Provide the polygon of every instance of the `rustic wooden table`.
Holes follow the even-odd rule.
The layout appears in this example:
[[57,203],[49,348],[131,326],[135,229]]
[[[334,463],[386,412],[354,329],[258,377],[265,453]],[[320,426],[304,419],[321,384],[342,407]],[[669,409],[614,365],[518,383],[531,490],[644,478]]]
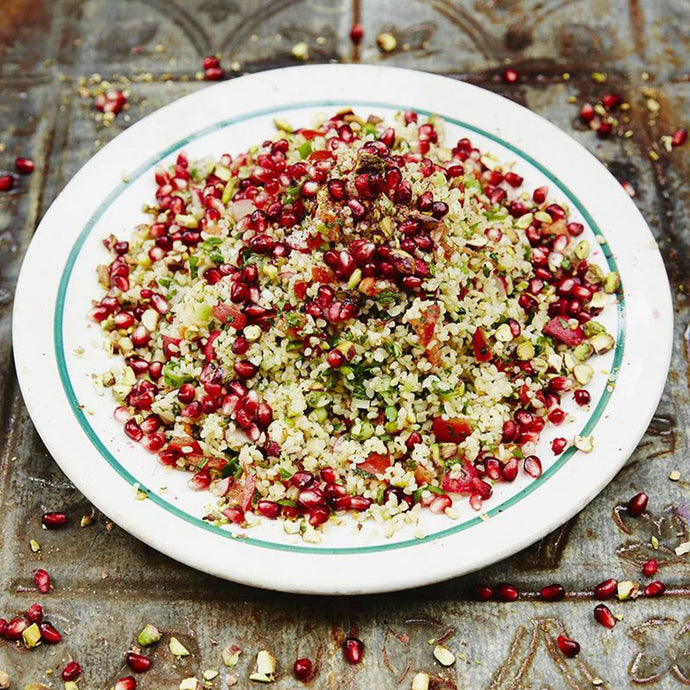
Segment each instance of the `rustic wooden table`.
[[[457,688],[503,690],[522,688],[627,688],[650,682],[656,689],[690,685],[690,557],[674,552],[688,538],[690,473],[686,440],[690,417],[686,328],[690,308],[684,290],[690,275],[688,192],[689,145],[666,152],[660,138],[682,125],[690,110],[690,27],[687,0],[170,0],[5,0],[0,4],[0,169],[11,169],[17,155],[36,160],[35,174],[18,178],[14,191],[0,194],[0,378],[3,448],[0,460],[0,616],[13,617],[39,598],[51,620],[66,633],[63,643],[27,651],[0,640],[0,668],[11,677],[12,688],[63,688],[59,672],[71,657],[83,665],[82,689],[108,688],[127,672],[123,657],[146,622],[181,640],[192,654],[177,662],[163,643],[152,651],[153,670],[139,677],[140,689],[177,689],[181,680],[211,668],[221,672],[208,686],[249,688],[256,653],[263,644],[278,658],[277,689],[301,687],[290,672],[298,655],[319,660],[312,688],[373,690],[410,687],[414,671],[430,672],[434,690]],[[170,101],[205,86],[195,78],[202,56],[218,51],[229,76],[297,63],[290,50],[301,41],[308,45],[310,62],[357,61],[414,67],[474,82],[527,105],[564,129],[595,153],[621,181],[630,183],[666,259],[675,297],[677,345],[664,397],[642,443],[615,481],[578,516],[527,551],[474,575],[415,591],[350,599],[289,596],[251,589],[206,576],[164,558],[100,517],[83,529],[78,521],[92,509],[56,467],[35,433],[18,391],[11,354],[10,324],[13,290],[24,251],[42,214],[67,181],[94,152],[131,123]],[[610,604],[621,620],[611,632],[594,622],[591,588],[606,577],[643,581],[639,566],[654,556],[669,590],[663,597]],[[630,104],[630,136],[601,140],[579,122],[577,103],[620,92]],[[130,107],[106,127],[79,87],[95,73],[129,91]],[[477,602],[473,595],[474,584],[508,581],[523,593],[515,603]],[[650,495],[650,514],[638,520],[616,519],[615,506],[642,489]],[[364,663],[348,667],[339,649],[343,635],[355,629],[367,645]],[[67,510],[72,522],[62,531],[42,532],[39,517],[46,508]],[[434,660],[429,639],[443,637],[457,655],[457,664],[444,669]],[[556,650],[555,638],[563,630],[580,641],[583,653],[569,661]],[[51,571],[55,589],[42,598],[33,591],[32,572],[39,566]],[[557,604],[538,601],[541,586],[562,582],[568,597]],[[220,650],[233,642],[245,651],[234,670],[223,668]],[[354,20],[361,22],[366,35],[359,49],[347,37]],[[377,47],[376,36],[390,30],[398,43],[389,53]],[[518,82],[507,85],[500,76],[508,61],[519,72]],[[672,469],[680,471],[681,481],[668,480]],[[592,77],[594,72],[606,72],[605,83]],[[41,544],[38,554],[31,550],[32,538]]]

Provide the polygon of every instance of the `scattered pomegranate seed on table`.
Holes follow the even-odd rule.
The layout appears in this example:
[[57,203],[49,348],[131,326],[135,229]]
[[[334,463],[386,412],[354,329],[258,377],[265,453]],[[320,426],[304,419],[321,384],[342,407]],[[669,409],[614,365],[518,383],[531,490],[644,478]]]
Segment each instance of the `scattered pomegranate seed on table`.
[[46,594],[50,591],[51,585],[51,581],[49,573],[43,569],[37,569],[34,573],[33,579],[36,586],[38,590],[41,594]]
[[0,177],[0,191],[10,191],[14,186],[14,179],[13,175],[9,174],[2,174]]
[[71,659],[64,668],[61,674],[62,680],[67,681],[73,681],[82,673],[82,669],[79,663]]
[[601,600],[606,600],[611,598],[616,592],[618,583],[615,579],[611,578],[604,581],[595,587],[594,590],[595,597]]
[[645,576],[650,577],[657,573],[658,568],[658,564],[657,560],[652,558],[647,561],[642,567],[642,571]]
[[219,59],[216,56],[212,55],[204,58],[202,62],[202,66],[204,71],[204,76],[207,81],[216,81],[222,79],[224,76],[224,71],[220,65]]
[[498,600],[506,602],[512,602],[518,599],[519,595],[518,589],[514,586],[506,583],[502,583],[496,588],[495,593]]
[[494,592],[492,588],[487,586],[480,586],[475,587],[475,591],[477,598],[481,601],[488,601],[494,598]]
[[120,113],[127,103],[127,98],[122,90],[110,90],[97,94],[94,98],[94,107],[99,111],[105,114],[111,115],[113,117]]
[[578,642],[560,634],[557,639],[557,644],[559,649],[563,655],[569,658],[572,658],[578,655],[580,651],[580,646]]
[[513,68],[509,68],[504,70],[502,76],[505,83],[511,84],[517,81],[519,76],[517,72]]
[[549,601],[561,601],[565,596],[565,590],[563,586],[557,583],[556,583],[543,587],[540,591],[540,596],[542,600]]
[[654,581],[645,587],[643,591],[645,597],[654,597],[661,596],[666,590],[666,585],[660,581]]
[[558,437],[553,439],[551,444],[552,452],[556,455],[560,455],[566,448],[568,443],[566,439],[562,437]]
[[151,659],[143,655],[132,652],[129,652],[126,656],[126,663],[132,671],[139,673],[147,672],[151,668],[152,664]]
[[312,673],[313,667],[312,663],[310,659],[305,657],[296,660],[293,667],[294,674],[297,679],[301,681],[306,681],[310,678]]
[[616,625],[617,620],[609,608],[605,604],[600,604],[595,607],[593,614],[596,620],[604,627],[611,629]]
[[67,514],[60,512],[47,512],[42,515],[42,523],[45,528],[49,529],[53,529],[58,528],[64,526],[67,522]]
[[33,603],[27,611],[27,618],[30,622],[35,623],[40,621],[43,617],[43,608],[37,603]]
[[364,33],[363,27],[359,24],[356,23],[352,25],[350,32],[350,39],[354,45],[359,45],[363,39]]
[[39,626],[41,637],[45,641],[50,644],[57,644],[62,640],[62,636],[60,632],[49,622],[43,621]]
[[687,138],[687,130],[684,128],[677,128],[673,133],[671,139],[671,143],[673,147],[678,147],[682,145],[686,142]]
[[114,690],[136,690],[137,686],[136,680],[132,676],[128,676],[118,680],[114,686]]
[[360,639],[353,637],[347,637],[343,644],[343,652],[346,659],[350,664],[355,665],[361,662],[364,652],[364,644]]
[[28,175],[34,171],[35,167],[34,161],[28,158],[18,157],[15,161],[15,168],[19,174]]
[[627,508],[629,515],[636,517],[640,516],[646,509],[648,502],[648,497],[646,493],[640,492],[630,499]]

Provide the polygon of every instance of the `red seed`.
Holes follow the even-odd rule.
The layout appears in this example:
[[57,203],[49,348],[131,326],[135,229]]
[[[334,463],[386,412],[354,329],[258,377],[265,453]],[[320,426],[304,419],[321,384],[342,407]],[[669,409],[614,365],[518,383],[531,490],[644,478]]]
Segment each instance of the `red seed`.
[[4,637],[9,640],[17,640],[21,638],[23,632],[29,625],[28,621],[22,617],[17,617],[11,620],[6,625],[4,632]]
[[5,632],[7,629],[8,624],[5,618],[0,618],[0,638],[4,636]]
[[643,591],[646,597],[652,597],[661,596],[666,590],[666,585],[660,581],[654,581],[645,587]]
[[82,668],[77,662],[72,660],[66,665],[61,674],[61,676],[64,681],[71,681],[76,679],[82,672]]
[[237,361],[234,365],[234,371],[240,378],[245,379],[249,379],[253,377],[258,372],[258,367],[252,363],[246,360]]
[[53,529],[61,527],[65,525],[67,521],[67,516],[65,513],[57,512],[48,512],[43,514],[42,519],[42,523],[45,527],[49,529]]
[[609,608],[603,604],[599,604],[594,609],[594,618],[604,627],[611,629],[616,625],[617,620]]
[[209,81],[216,81],[222,79],[224,75],[224,70],[220,67],[212,67],[204,70],[205,79]]
[[494,595],[494,592],[492,588],[487,586],[482,585],[478,585],[475,589],[476,597],[481,601],[488,601],[492,599]]
[[343,650],[345,657],[350,664],[355,665],[360,663],[364,652],[364,645],[362,641],[354,637],[347,637],[343,644]]
[[538,204],[544,203],[547,197],[548,193],[548,186],[542,186],[535,189],[532,196],[534,202]]
[[650,577],[657,573],[658,568],[658,564],[657,560],[652,558],[647,561],[642,567],[642,572],[645,576]]
[[293,668],[294,674],[297,679],[301,681],[306,682],[310,677],[312,673],[313,668],[311,660],[308,658],[300,658],[295,661]]
[[505,583],[498,585],[495,591],[496,596],[499,601],[510,602],[517,600],[519,596],[519,591],[515,586]]
[[578,655],[580,651],[580,647],[579,643],[561,634],[557,639],[557,644],[562,654],[568,658],[572,658]]
[[508,69],[504,70],[503,74],[503,78],[504,82],[510,84],[515,83],[518,79],[518,73],[513,69]]
[[137,686],[136,680],[132,676],[128,676],[117,680],[114,686],[114,690],[136,690]]
[[216,67],[219,67],[220,65],[219,59],[214,55],[209,55],[202,60],[202,68],[205,70]]
[[673,133],[671,138],[671,142],[673,147],[677,147],[682,145],[686,142],[687,138],[687,130],[684,128],[677,128]]
[[583,406],[588,405],[591,401],[591,395],[587,390],[583,389],[578,389],[574,391],[574,397],[575,401],[578,405]]
[[610,136],[613,130],[613,127],[611,123],[607,121],[602,121],[596,131],[597,136],[602,139]]
[[364,33],[363,27],[359,24],[353,24],[350,31],[350,39],[354,45],[359,45],[363,39]]
[[602,97],[601,101],[603,106],[608,110],[614,109],[615,108],[622,103],[622,97],[617,94],[607,94]]
[[330,367],[336,369],[340,368],[344,364],[346,360],[345,356],[340,350],[334,349],[328,353],[327,357],[327,361]]
[[62,640],[62,636],[59,632],[53,625],[45,621],[39,624],[39,629],[43,640],[50,644],[57,644]]
[[126,663],[134,672],[141,673],[148,671],[151,668],[152,664],[151,660],[147,657],[133,652],[129,652],[126,657]]
[[645,510],[648,503],[648,495],[642,492],[640,492],[630,499],[628,503],[627,508],[629,515],[633,517],[639,517]]
[[548,601],[558,601],[562,600],[565,596],[565,590],[563,586],[557,583],[555,583],[545,587],[540,590],[540,596],[543,600]]
[[281,510],[281,506],[277,503],[273,501],[267,500],[260,500],[257,504],[257,511],[262,515],[270,519],[275,519],[279,517]]
[[612,597],[616,591],[618,582],[612,578],[602,582],[595,587],[594,590],[595,597],[600,600],[606,600]]
[[10,191],[14,186],[14,179],[13,175],[9,174],[0,175],[0,192],[6,191]]
[[15,161],[15,169],[21,174],[26,175],[30,174],[34,171],[35,165],[33,160],[28,158],[18,157]]
[[39,603],[33,603],[27,611],[27,619],[32,623],[36,623],[42,620],[43,614],[43,610]]
[[511,457],[503,466],[502,470],[502,474],[504,481],[511,482],[516,478],[518,472],[519,466],[517,458]]
[[504,177],[506,182],[513,187],[517,187],[521,186],[523,182],[523,178],[519,175],[511,171],[506,173]]
[[566,448],[568,443],[566,439],[562,437],[558,437],[553,439],[551,444],[552,452],[556,455],[560,455]]
[[42,569],[37,569],[34,573],[33,579],[36,586],[39,592],[43,594],[47,594],[50,590],[51,584],[50,580],[50,576],[46,570]]
[[530,455],[525,458],[523,466],[526,473],[530,476],[536,479],[540,477],[542,473],[542,467],[540,459],[534,455]]
[[583,121],[587,123],[591,122],[594,118],[596,114],[593,106],[589,102],[582,105],[580,112],[580,117]]

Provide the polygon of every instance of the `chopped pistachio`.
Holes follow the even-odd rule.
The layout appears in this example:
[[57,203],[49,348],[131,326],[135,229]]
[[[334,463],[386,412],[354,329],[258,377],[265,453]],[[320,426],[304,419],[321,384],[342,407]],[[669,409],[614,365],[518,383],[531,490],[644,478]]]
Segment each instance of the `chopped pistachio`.
[[594,374],[594,370],[590,365],[586,364],[579,364],[574,367],[573,372],[575,378],[580,384],[584,386],[588,384],[591,380]]
[[676,555],[681,556],[690,553],[690,541],[687,541],[680,544],[675,550]]
[[614,339],[609,333],[599,333],[589,340],[597,354],[602,354],[612,349],[616,343]]
[[610,272],[606,277],[604,287],[606,293],[611,294],[615,293],[619,289],[620,285],[620,278],[618,272]]
[[22,632],[22,636],[25,646],[30,649],[35,647],[40,644],[41,637],[41,633],[38,624],[34,623],[29,626]]
[[495,335],[496,339],[500,342],[510,342],[513,338],[510,326],[506,323],[500,325],[496,331]]
[[381,32],[377,37],[377,43],[380,49],[384,52],[392,52],[397,46],[397,40],[394,35],[390,32]]
[[575,255],[578,259],[582,260],[586,259],[589,255],[590,251],[590,246],[588,240],[582,240],[574,247],[573,251]]
[[595,82],[599,83],[602,83],[606,81],[607,77],[607,73],[603,72],[596,72],[592,73],[592,78]]
[[277,663],[275,658],[271,653],[266,650],[260,650],[257,655],[257,673],[271,677],[271,681],[275,672]]
[[36,540],[32,539],[30,541],[30,547],[32,551],[32,552],[36,553],[40,551],[41,550],[41,546],[40,545]]
[[574,356],[579,360],[583,362],[590,358],[594,352],[594,348],[592,346],[589,342],[584,342],[574,348],[573,352]]
[[606,293],[601,291],[597,291],[592,297],[590,301],[589,305],[591,309],[603,309],[607,305],[608,297]]
[[455,656],[449,649],[442,645],[436,645],[433,652],[434,656],[438,662],[442,665],[447,667],[453,665],[455,662]]
[[222,658],[224,665],[228,667],[232,667],[236,665],[242,652],[241,648],[235,645],[230,645],[223,650],[222,654]]
[[268,675],[256,672],[251,674],[250,674],[249,678],[251,681],[265,683],[270,683],[274,680],[268,676]]
[[79,686],[73,681],[67,681],[64,686],[64,690],[79,690]]
[[521,229],[525,229],[530,226],[532,222],[534,217],[532,213],[528,213],[519,217],[515,222],[515,226]]
[[429,688],[430,676],[423,672],[419,672],[413,677],[412,683],[411,690],[428,690]]
[[179,686],[179,690],[199,690],[200,686],[199,682],[196,677],[188,677],[181,681]]
[[518,345],[517,350],[517,355],[520,360],[524,361],[529,360],[533,358],[535,354],[535,349],[533,343],[530,341],[524,341]]
[[306,61],[309,57],[309,48],[308,44],[304,42],[300,42],[292,47],[291,53],[295,59]]
[[190,652],[182,645],[176,637],[171,637],[169,643],[169,650],[174,656],[179,657],[189,656]]
[[274,117],[273,121],[274,125],[278,131],[284,131],[282,132],[292,133],[293,129],[292,125],[287,120],[278,117]]
[[212,669],[208,669],[204,671],[202,675],[204,680],[209,681],[210,681],[216,678],[219,674],[218,670]]
[[356,268],[351,275],[348,281],[347,285],[348,289],[355,289],[360,282],[362,278],[362,272],[360,268]]
[[618,599],[622,601],[631,598],[635,599],[639,592],[639,587],[638,583],[631,581],[620,581],[617,586],[617,595]]
[[90,515],[85,515],[81,517],[80,523],[80,527],[83,528],[92,524],[94,520],[94,518],[93,514],[88,514]]
[[650,540],[653,548],[656,549],[660,548],[659,547],[659,542],[657,537],[653,535]]
[[574,438],[574,444],[576,448],[582,452],[588,453],[592,451],[594,447],[594,439],[592,435],[586,436],[580,436],[576,435]]
[[162,634],[156,627],[151,624],[146,624],[137,637],[137,641],[139,645],[144,647],[149,646],[161,640]]
[[676,470],[672,470],[669,475],[669,479],[672,481],[679,481],[681,477],[680,471]]
[[598,334],[607,332],[606,331],[605,327],[600,323],[594,320],[591,320],[582,325],[583,331],[588,338],[590,338]]

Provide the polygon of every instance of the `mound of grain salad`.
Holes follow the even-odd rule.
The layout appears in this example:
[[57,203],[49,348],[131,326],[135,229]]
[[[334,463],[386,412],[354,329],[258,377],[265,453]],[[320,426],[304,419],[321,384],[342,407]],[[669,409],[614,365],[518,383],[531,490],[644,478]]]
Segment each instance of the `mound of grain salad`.
[[[114,415],[124,423],[124,432],[168,466],[191,472],[190,488],[212,492],[207,520],[248,526],[264,518],[285,520],[285,531],[318,540],[316,528],[347,513],[384,523],[388,535],[426,510],[455,517],[452,497],[463,496],[479,511],[497,482],[512,482],[520,472],[538,478],[542,464],[534,453],[542,428],[566,421],[561,402],[567,394],[586,407],[591,399],[585,387],[595,373],[590,358],[610,350],[616,341],[595,318],[619,292],[619,277],[588,261],[590,246],[566,207],[551,198],[549,188],[523,189],[523,177],[464,138],[445,144],[442,119],[401,112],[389,123],[344,110],[303,130],[277,120],[275,137],[239,155],[190,161],[183,152],[169,169],[157,168],[155,202],[145,209],[151,220],[137,227],[129,243],[109,236],[110,263],[97,269],[105,295],[95,302],[91,315],[106,333],[109,350],[125,360],[100,378],[119,403]],[[560,454],[570,442],[556,437],[547,453]]]

